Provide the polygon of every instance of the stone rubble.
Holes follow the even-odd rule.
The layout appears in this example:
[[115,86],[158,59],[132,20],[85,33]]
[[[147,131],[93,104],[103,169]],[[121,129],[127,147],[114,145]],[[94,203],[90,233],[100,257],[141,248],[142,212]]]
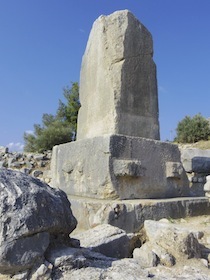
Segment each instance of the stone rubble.
[[[209,152],[189,154],[185,151],[180,152],[175,144],[159,142],[158,100],[157,91],[156,67],[153,61],[152,35],[128,10],[116,12],[108,16],[102,16],[94,23],[83,59],[81,74],[81,107],[78,119],[78,141],[54,147],[53,156],[50,150],[42,154],[22,153],[10,153],[7,148],[0,146],[0,280],[63,280],[67,279],[130,280],[138,280],[152,278],[156,280],[175,279],[208,280],[210,264],[210,233],[209,202],[208,198],[189,198],[185,196],[209,196],[210,156]],[[151,220],[152,218],[169,217],[169,213],[184,217],[203,211],[202,205],[205,209],[206,217],[199,217],[191,223],[183,219],[177,221],[170,218],[158,221]],[[77,223],[75,211],[81,219],[80,224],[89,223],[93,228],[78,234],[75,230]],[[72,207],[67,196],[62,190],[50,187],[47,183],[65,190],[69,195],[76,196],[72,205],[85,205],[85,207]],[[176,197],[184,196],[178,202]],[[191,175],[190,189],[188,179]],[[156,201],[157,197],[165,201]],[[102,224],[110,221],[114,224]],[[119,226],[127,228],[122,230]]]
[[[210,217],[195,217],[193,223],[187,220],[182,219],[178,221],[165,219],[159,222],[148,220],[144,222],[144,227],[140,232],[130,235],[119,229],[110,225],[102,225],[86,232],[74,234],[76,223],[66,196],[62,191],[51,188],[37,179],[17,171],[8,170],[4,168],[0,171],[1,212],[0,217],[1,239],[0,250],[1,254],[0,261],[0,280],[10,279],[15,280],[46,280],[93,279],[120,280],[125,279],[138,280],[152,278],[156,280],[169,279],[179,279],[206,280],[210,279],[209,275],[210,259]],[[116,258],[117,250],[121,249],[121,255]],[[128,258],[130,249],[133,257]],[[81,239],[81,246],[79,239],[79,235]]]
[[52,151],[48,151],[41,153],[36,153],[14,152],[9,152],[9,148],[0,146],[0,168],[4,168],[21,171],[21,172],[31,176],[34,177],[38,178],[48,184],[50,184],[51,180],[51,172],[50,167],[52,155]]
[[81,232],[71,236],[79,240],[82,247],[88,248],[96,252],[99,252],[109,257],[120,258],[126,258],[130,257],[131,253],[133,250],[132,245],[135,243],[131,240],[135,235],[129,235],[123,230],[108,224],[103,224],[95,227],[87,231]]

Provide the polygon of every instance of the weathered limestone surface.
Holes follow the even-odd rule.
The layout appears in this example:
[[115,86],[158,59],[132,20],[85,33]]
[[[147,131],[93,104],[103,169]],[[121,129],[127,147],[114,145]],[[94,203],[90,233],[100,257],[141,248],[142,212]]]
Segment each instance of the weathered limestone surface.
[[186,172],[191,172],[202,173],[210,175],[210,150],[203,150],[195,148],[180,148],[181,154],[181,159]]
[[83,232],[81,232],[75,235],[72,235],[73,238],[80,240],[80,246],[83,247],[88,248],[94,251],[102,254],[109,257],[120,258],[125,258],[130,257],[133,250],[132,245],[132,238],[127,235],[125,231],[116,227],[112,226],[108,224],[102,224]]
[[[52,280],[56,280],[60,279],[65,280],[79,280],[93,279],[98,280],[102,279],[113,280],[120,280],[125,279],[125,275],[129,275],[130,279],[137,280],[142,280],[147,279],[148,273],[147,271],[144,271],[137,260],[131,259],[124,259],[120,260],[113,258],[107,257],[103,255],[87,249],[83,248],[64,248],[60,249],[52,250],[51,251],[48,258],[55,268],[52,276]],[[202,280],[207,279],[201,278]]]
[[148,238],[150,243],[157,245],[161,248],[165,249],[169,253],[177,259],[181,259],[182,257],[186,259],[193,258],[201,258],[201,250],[198,241],[196,237],[196,233],[190,232],[190,231],[174,225],[172,224],[158,221],[146,220],[144,223],[144,228],[146,232]]
[[196,148],[180,148],[181,156],[181,160],[182,162],[190,182],[190,192],[192,196],[203,196],[205,195],[209,197],[209,194],[207,190],[208,181],[210,173],[210,150],[203,150]]
[[177,263],[175,262],[185,261],[191,258],[201,258],[202,254],[202,250],[199,241],[204,235],[204,233],[199,231],[196,232],[180,225],[175,225],[171,223],[166,219],[163,219],[163,221],[156,221],[146,220],[144,223],[144,231],[147,238],[147,242],[143,244],[140,248],[136,248],[133,252],[133,257],[141,262],[142,266],[147,267],[156,266],[159,264],[166,266],[171,267]]
[[75,229],[77,222],[71,211],[70,204],[64,191],[53,189],[39,180],[26,175],[20,172],[4,169],[0,169],[0,273],[16,273],[31,268],[37,262],[41,260],[54,237],[68,239],[69,234]]
[[189,194],[188,181],[180,160],[180,154],[177,146],[167,143],[143,138],[118,135],[107,135],[88,139],[84,139],[73,143],[56,146],[54,148],[51,166],[53,177],[52,185],[63,189],[69,195],[73,195],[108,199],[159,198],[181,196],[186,196]]
[[79,111],[77,137],[77,139],[89,138],[106,134],[121,134],[155,139],[159,139],[158,102],[156,74],[156,67],[152,59],[153,53],[153,45],[151,33],[127,10],[123,11],[118,11],[108,16],[101,16],[94,22],[83,58],[82,63],[80,81],[80,101],[82,106]]
[[[63,279],[103,279],[112,280],[123,279],[128,276],[135,280],[146,279],[151,276],[158,280],[167,279],[200,279],[205,280],[209,279],[209,260],[210,252],[209,225],[210,221],[208,215],[200,220],[195,218],[192,230],[191,223],[186,220],[177,222],[172,220],[173,216],[201,214],[205,207],[205,215],[210,208],[208,199],[194,199],[182,198],[159,201],[149,200],[111,201],[97,200],[105,205],[95,213],[98,206],[89,202],[87,198],[83,198],[87,213],[92,213],[91,220],[96,224],[97,218],[105,214],[107,219],[118,225],[122,224],[127,227],[133,226],[132,233],[137,229],[137,234],[127,234],[118,228],[107,225],[101,225],[81,234],[81,245],[91,248],[80,247],[79,241],[68,237],[76,233],[71,231],[76,227],[76,221],[72,213],[69,202],[65,194],[60,190],[53,189],[42,182],[23,173],[4,169],[0,169],[0,254],[0,279],[25,280],[51,279],[56,280]],[[170,216],[170,222],[164,222],[145,221],[150,215],[154,219],[158,219],[162,216]],[[131,248],[135,249],[133,258],[117,260],[114,256],[122,257],[127,256]],[[170,266],[176,263],[183,266],[168,267],[166,271],[164,266]],[[180,223],[190,227],[184,230],[176,227],[183,227]],[[139,233],[140,224],[145,227]],[[191,264],[187,258],[195,258]],[[89,220],[87,216],[83,213],[83,219]],[[101,251],[109,256],[101,255]],[[151,266],[159,264],[157,268]],[[80,207],[81,214],[84,208]],[[140,249],[142,242],[146,241]],[[179,226],[173,226],[178,222]],[[97,199],[92,199],[95,203]],[[145,237],[149,239],[147,243]]]
[[60,188],[70,195],[82,196],[105,199],[163,198],[189,195],[188,181],[180,160],[180,154],[178,148],[174,145],[159,142],[158,100],[156,74],[156,69],[153,59],[153,46],[151,33],[127,10],[116,12],[108,16],[100,16],[93,25],[82,62],[80,85],[80,96],[81,106],[78,119],[77,142],[54,147],[52,162],[52,185]]
[[158,256],[154,253],[150,246],[148,246],[148,241],[139,248],[135,248],[133,252],[133,258],[140,261],[142,267],[154,267],[158,265],[159,259],[158,261]]
[[205,194],[209,199],[210,197],[210,176],[209,174],[206,178],[206,182],[204,186],[204,190]]
[[179,198],[163,199],[123,200],[109,200],[109,201],[97,199],[91,199],[79,197],[67,196],[71,202],[71,208],[78,222],[76,231],[80,231],[87,230],[101,224],[109,224],[115,226],[124,230],[128,233],[136,233],[142,228],[145,220],[159,220],[163,218],[171,218],[176,219],[193,216],[206,215],[210,215],[210,201],[206,197],[192,198]]

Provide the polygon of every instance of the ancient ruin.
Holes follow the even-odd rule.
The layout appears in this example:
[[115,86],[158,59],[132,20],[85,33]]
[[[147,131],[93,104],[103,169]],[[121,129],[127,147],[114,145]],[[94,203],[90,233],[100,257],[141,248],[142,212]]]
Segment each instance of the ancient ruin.
[[[190,196],[189,182],[182,164],[178,147],[170,143],[159,141],[158,99],[156,73],[156,68],[153,58],[153,46],[151,33],[127,10],[116,12],[108,16],[100,16],[93,25],[82,62],[80,84],[80,96],[81,106],[78,119],[77,141],[54,147],[51,164],[52,180],[51,184],[64,190],[68,195],[72,204],[73,211],[78,221],[78,227],[85,229],[104,223],[109,223],[130,232],[138,231],[146,218],[155,219],[167,216],[178,217],[197,213],[198,207],[191,209],[191,205],[199,205],[201,213],[209,204],[208,200],[203,198],[193,201],[185,197]],[[178,203],[165,198],[181,198]],[[152,199],[164,199],[164,201],[150,200]]]
[[53,174],[55,174],[53,184],[65,190],[68,194],[73,195],[106,199],[116,199],[161,198],[188,195],[188,183],[180,160],[180,156],[177,146],[156,141],[159,137],[158,104],[156,73],[156,68],[152,58],[153,52],[152,36],[149,32],[128,10],[116,12],[109,16],[100,16],[93,25],[83,58],[81,70],[80,91],[81,108],[79,114],[77,137],[77,142],[58,146],[54,148],[54,167]]
[[82,139],[91,138],[108,134],[118,134],[155,139],[159,140],[158,99],[156,73],[156,66],[153,60],[153,46],[152,37],[149,31],[128,11],[120,11],[107,16],[102,16],[97,19],[93,25],[82,61],[80,80],[80,101],[82,106],[79,112],[78,123],[77,140]]
[[[106,17],[102,16],[94,24],[83,60],[81,74],[81,96],[82,106],[80,110],[77,141],[67,144],[54,147],[50,171],[49,164],[52,155],[49,151],[43,154],[9,153],[8,148],[0,147],[0,280],[9,280],[26,279],[30,280],[47,279],[57,280],[62,279],[95,279],[120,280],[125,278],[142,280],[152,278],[158,280],[169,279],[209,280],[210,255],[210,151],[181,149],[181,159],[178,146],[159,141],[158,106],[155,65],[152,59],[152,44],[151,35],[141,23],[128,11],[120,11]],[[42,181],[50,183],[51,187]],[[61,189],[66,190],[67,196]],[[189,189],[189,177],[191,184]],[[207,195],[203,197],[205,191]]]

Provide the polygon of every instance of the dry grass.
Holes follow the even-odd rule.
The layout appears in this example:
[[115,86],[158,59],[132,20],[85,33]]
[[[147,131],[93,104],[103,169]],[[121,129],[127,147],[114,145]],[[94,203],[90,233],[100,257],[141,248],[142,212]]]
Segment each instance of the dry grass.
[[205,149],[210,149],[210,140],[206,141],[200,141],[194,144],[194,145],[196,148]]
[[180,147],[185,148],[195,148],[204,149],[202,150],[210,149],[210,140],[206,141],[202,141],[204,140],[197,142],[196,143],[188,144],[178,144]]

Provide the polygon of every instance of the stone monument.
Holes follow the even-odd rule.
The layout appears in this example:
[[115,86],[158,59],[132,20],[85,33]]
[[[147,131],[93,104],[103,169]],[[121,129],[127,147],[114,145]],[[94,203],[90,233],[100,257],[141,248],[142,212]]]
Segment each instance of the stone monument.
[[78,117],[78,123],[77,140],[81,139],[90,138],[107,134],[119,134],[160,140],[159,139],[158,102],[156,72],[156,67],[153,58],[153,46],[152,37],[148,30],[128,11],[114,12],[109,16],[102,16],[97,19],[93,25],[82,62],[80,81],[80,101],[82,105]]
[[66,192],[71,202],[72,210],[78,222],[77,230],[84,230],[103,223],[107,223],[125,230],[127,232],[138,232],[146,219],[160,219],[164,217],[181,218],[188,216],[207,214],[210,210],[210,203],[207,198],[191,198],[188,178],[181,162],[180,152],[177,145],[159,141],[158,100],[156,74],[156,68],[152,58],[153,54],[152,38],[149,32],[128,10],[116,12],[108,16],[100,16],[93,25],[82,62],[80,82],[80,96],[81,106],[78,119],[77,141],[54,147],[51,164],[52,178],[52,186],[60,188]]
[[54,147],[52,165],[53,185],[62,189],[69,195],[103,199],[131,199],[175,197],[188,195],[189,191],[187,178],[180,159],[180,154],[177,146],[159,141],[158,99],[156,75],[156,67],[153,61],[153,46],[151,33],[127,10],[116,12],[108,16],[100,16],[93,25],[82,62],[80,82],[80,96],[81,106],[78,119],[77,141]]

